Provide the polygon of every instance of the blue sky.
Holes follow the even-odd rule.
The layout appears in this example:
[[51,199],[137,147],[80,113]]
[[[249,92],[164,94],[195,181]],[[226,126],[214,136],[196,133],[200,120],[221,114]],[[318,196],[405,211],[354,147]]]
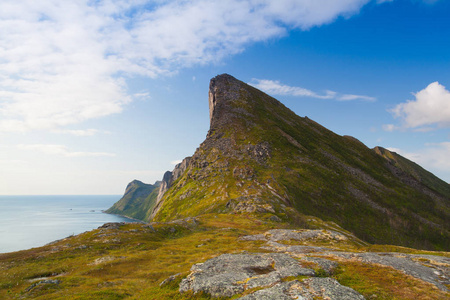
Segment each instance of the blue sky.
[[221,73],[228,73],[263,90],[278,99],[300,116],[307,116],[340,135],[353,135],[371,148],[378,145],[391,149],[418,163],[444,180],[450,182],[450,5],[447,1],[396,0],[390,1],[348,0],[279,0],[178,1],[160,0],[58,1],[54,0],[30,1],[4,0],[0,7],[0,194],[121,194],[130,180],[137,179],[150,183],[160,179],[165,171],[173,169],[176,162],[192,154],[205,137],[209,126],[207,96],[209,79]]

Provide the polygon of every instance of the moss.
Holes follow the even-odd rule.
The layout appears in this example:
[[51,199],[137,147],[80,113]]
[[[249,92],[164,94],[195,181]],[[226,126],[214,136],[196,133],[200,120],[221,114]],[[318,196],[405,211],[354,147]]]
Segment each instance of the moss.
[[400,271],[395,270],[391,268],[356,262],[348,262],[340,262],[340,267],[335,272],[334,277],[342,284],[350,287],[359,292],[368,299],[444,299],[448,297],[448,293],[443,292],[435,288],[435,286],[406,275]]

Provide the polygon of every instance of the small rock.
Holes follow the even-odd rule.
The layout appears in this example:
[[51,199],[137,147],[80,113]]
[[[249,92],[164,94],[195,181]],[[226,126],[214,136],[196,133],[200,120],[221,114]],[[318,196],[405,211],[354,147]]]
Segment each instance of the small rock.
[[273,215],[268,219],[271,221],[275,222],[279,222],[283,221],[278,217],[279,216]]
[[255,235],[249,235],[240,237],[239,240],[246,241],[267,241],[267,239],[264,234],[259,234]]
[[119,229],[120,227],[121,226],[125,224],[125,222],[113,222],[109,223],[106,223],[99,227],[97,228],[102,229],[100,228],[109,229]]
[[180,273],[176,273],[178,274],[172,275],[170,276],[161,282],[160,285],[161,286],[165,285],[173,281],[182,274]]
[[124,258],[122,257],[106,256],[98,258],[88,265],[96,265],[113,261],[119,258]]
[[152,232],[156,232],[155,231],[154,227],[150,224],[146,224],[148,225],[144,225],[143,228],[147,228],[151,230]]
[[34,288],[39,285],[46,284],[51,284],[58,285],[60,282],[60,280],[56,280],[48,279],[47,280],[43,280],[35,283],[30,286],[24,290],[26,291],[24,292],[28,292],[30,291]]

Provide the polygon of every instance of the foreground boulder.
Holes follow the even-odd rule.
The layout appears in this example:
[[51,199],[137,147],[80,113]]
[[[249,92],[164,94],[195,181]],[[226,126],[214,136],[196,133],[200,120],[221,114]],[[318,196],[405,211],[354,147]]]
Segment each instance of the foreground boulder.
[[242,299],[312,299],[318,296],[329,297],[333,299],[364,299],[361,295],[349,288],[341,286],[335,279],[317,278],[309,278],[302,281],[295,280],[287,282],[282,281],[289,277],[306,276],[310,277],[315,276],[315,270],[303,267],[301,263],[287,254],[277,253],[260,253],[258,254],[225,254],[193,266],[189,275],[181,281],[179,291],[184,292],[191,291],[195,293],[202,292],[209,294],[214,297],[230,297],[250,289],[263,288],[256,292],[243,297]]

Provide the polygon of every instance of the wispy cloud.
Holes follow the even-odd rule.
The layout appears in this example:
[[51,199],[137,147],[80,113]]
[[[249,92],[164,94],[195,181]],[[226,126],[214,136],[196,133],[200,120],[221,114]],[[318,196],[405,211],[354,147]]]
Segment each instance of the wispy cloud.
[[116,155],[112,153],[100,152],[81,152],[71,151],[67,147],[63,145],[41,144],[32,144],[28,145],[24,144],[21,144],[16,147],[21,150],[26,150],[37,151],[46,154],[50,155],[54,155],[66,157],[113,157]]
[[383,126],[382,124],[382,128],[384,131],[391,132],[398,129],[398,126],[397,126],[393,124],[384,124]]
[[0,12],[0,110],[0,131],[27,131],[37,129],[53,129],[121,112],[134,96],[128,94],[127,79],[133,76],[155,77],[175,72],[181,68],[220,61],[223,57],[242,52],[249,44],[283,36],[291,29],[298,28],[304,30],[331,22],[340,16],[348,17],[358,12],[369,0],[323,0],[319,1],[269,0],[239,0],[217,1],[200,0],[186,1],[113,0],[107,1],[49,0],[31,1],[3,0]]
[[376,98],[368,96],[362,95],[347,94],[343,94],[333,91],[326,90],[325,92],[321,93],[315,92],[311,90],[301,87],[290,86],[283,84],[279,81],[275,80],[259,79],[253,79],[250,84],[255,87],[271,95],[285,95],[303,97],[308,97],[322,99],[331,99],[339,101],[367,101],[371,102],[376,101]]
[[133,98],[136,99],[141,100],[145,100],[150,99],[150,93],[148,92],[144,92],[140,93],[137,93],[133,94]]
[[362,95],[346,94],[342,94],[344,95],[338,95],[336,98],[336,100],[343,101],[355,101],[353,100],[362,101],[372,102],[376,101],[376,98],[374,97]]
[[429,131],[438,127],[446,127],[450,126],[450,92],[442,85],[437,82],[433,82],[424,89],[414,94],[416,100],[408,100],[407,102],[399,104],[390,110],[394,117],[400,119],[403,126],[385,125],[389,128],[413,128],[417,131]]
[[103,131],[95,129],[77,130],[65,130],[55,129],[57,130],[53,130],[52,132],[60,134],[66,134],[83,137],[86,136],[93,136],[100,133],[105,134],[110,134],[110,132],[108,131]]

